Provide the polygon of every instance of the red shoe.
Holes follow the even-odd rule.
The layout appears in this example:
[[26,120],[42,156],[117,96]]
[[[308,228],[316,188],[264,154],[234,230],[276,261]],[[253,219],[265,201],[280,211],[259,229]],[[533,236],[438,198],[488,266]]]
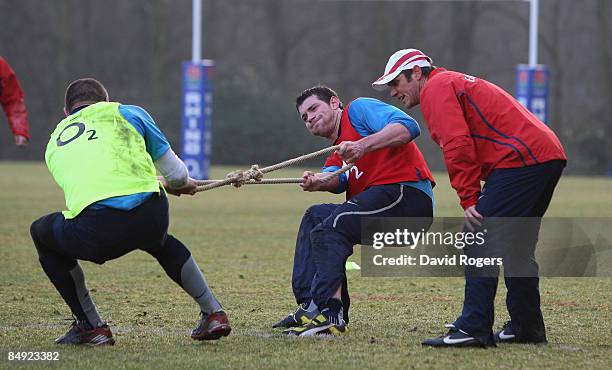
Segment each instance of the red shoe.
[[231,333],[231,328],[226,313],[223,311],[219,311],[208,315],[201,313],[202,318],[198,323],[197,328],[192,331],[191,338],[195,340],[217,340],[223,336],[227,336]]
[[55,340],[55,344],[89,345],[93,346],[102,345],[114,345],[115,341],[111,331],[107,324],[91,329],[87,327],[82,323],[74,321],[68,332]]

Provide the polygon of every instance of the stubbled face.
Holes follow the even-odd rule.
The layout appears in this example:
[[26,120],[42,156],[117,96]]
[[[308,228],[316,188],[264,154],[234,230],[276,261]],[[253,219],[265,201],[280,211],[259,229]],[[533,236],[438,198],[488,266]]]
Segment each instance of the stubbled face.
[[406,108],[409,109],[419,104],[420,102],[420,90],[419,81],[415,80],[414,72],[409,81],[403,73],[400,73],[395,79],[388,83],[390,96],[399,99]]
[[314,135],[331,139],[336,136],[337,125],[336,118],[339,105],[339,101],[336,97],[332,97],[330,102],[325,102],[319,99],[315,94],[305,99],[303,103],[298,107],[298,111],[302,120],[303,120],[307,129]]

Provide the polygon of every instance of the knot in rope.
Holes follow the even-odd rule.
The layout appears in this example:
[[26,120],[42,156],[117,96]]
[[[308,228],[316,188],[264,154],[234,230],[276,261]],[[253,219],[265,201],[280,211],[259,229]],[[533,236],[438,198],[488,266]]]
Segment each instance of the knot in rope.
[[260,171],[259,166],[255,164],[251,166],[250,170],[241,170],[233,171],[227,174],[227,178],[230,179],[231,183],[234,187],[239,188],[247,182],[251,180],[260,181],[262,180],[264,174]]

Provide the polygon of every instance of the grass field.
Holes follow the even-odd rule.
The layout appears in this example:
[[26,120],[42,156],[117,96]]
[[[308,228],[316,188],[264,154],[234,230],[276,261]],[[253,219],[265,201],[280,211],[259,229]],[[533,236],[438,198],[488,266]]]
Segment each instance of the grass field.
[[[29,224],[40,216],[63,208],[63,196],[41,163],[0,162],[0,345],[0,369],[20,365],[68,368],[346,368],[372,369],[393,368],[612,368],[612,349],[609,339],[612,328],[612,278],[545,278],[541,280],[542,303],[550,344],[546,346],[501,345],[493,349],[431,349],[420,346],[421,339],[443,334],[443,323],[452,321],[460,311],[463,293],[463,278],[362,278],[357,271],[348,273],[353,302],[349,335],[341,339],[287,338],[271,328],[271,323],[294,309],[290,281],[295,234],[303,211],[311,204],[326,201],[341,202],[341,195],[304,193],[293,185],[253,186],[236,189],[229,187],[171,200],[171,231],[190,248],[217,296],[228,311],[234,330],[230,336],[216,342],[194,342],[187,336],[197,320],[197,305],[171,281],[152,257],[143,252],[135,252],[101,266],[82,262],[89,287],[101,313],[113,328],[117,341],[115,347],[93,348],[57,347],[52,341],[69,327],[69,311],[40,268],[29,234]],[[612,182],[609,178],[566,177],[562,179],[549,210],[548,216],[612,216]],[[437,174],[437,216],[460,216],[461,212],[445,174]],[[8,362],[8,351],[59,351],[59,362]],[[505,288],[500,286],[496,307],[496,326],[507,319],[504,304]],[[218,178],[235,168],[214,168],[213,175]],[[301,175],[300,169],[277,173],[279,177]],[[351,260],[358,261],[359,246]]]

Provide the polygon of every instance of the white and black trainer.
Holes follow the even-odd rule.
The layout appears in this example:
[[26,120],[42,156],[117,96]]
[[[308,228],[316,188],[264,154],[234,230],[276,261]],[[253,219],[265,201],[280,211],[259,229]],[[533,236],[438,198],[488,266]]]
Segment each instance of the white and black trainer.
[[449,329],[448,333],[442,336],[425,340],[422,343],[423,346],[440,347],[485,347],[482,343],[467,333],[451,325],[446,325]]
[[517,342],[516,336],[513,331],[511,321],[507,321],[503,326],[502,329],[494,334],[494,338],[495,342],[500,343],[512,343]]

